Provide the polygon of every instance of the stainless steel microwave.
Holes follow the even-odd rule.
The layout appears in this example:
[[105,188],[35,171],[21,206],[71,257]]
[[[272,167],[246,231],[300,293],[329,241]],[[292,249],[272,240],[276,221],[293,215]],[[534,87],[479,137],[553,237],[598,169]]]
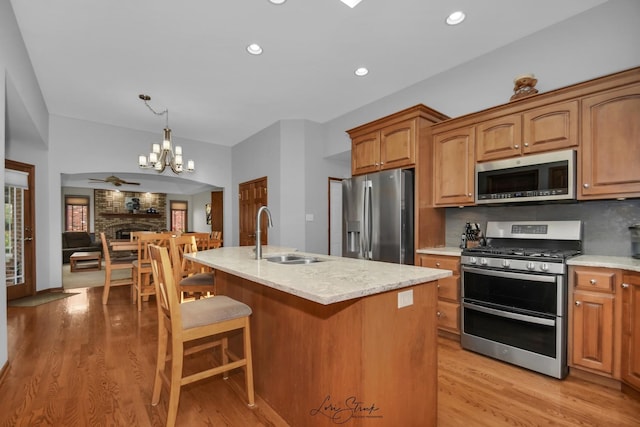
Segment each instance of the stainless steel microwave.
[[508,159],[476,164],[476,204],[527,202],[568,201],[576,199],[576,152],[571,150],[529,155]]

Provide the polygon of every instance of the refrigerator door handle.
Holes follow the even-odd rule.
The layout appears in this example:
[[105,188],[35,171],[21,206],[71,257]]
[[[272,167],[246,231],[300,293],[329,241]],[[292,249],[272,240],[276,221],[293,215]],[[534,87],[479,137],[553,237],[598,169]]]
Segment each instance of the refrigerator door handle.
[[363,210],[364,214],[364,223],[365,245],[363,246],[364,256],[365,259],[372,259],[372,180],[366,180],[365,182],[364,201],[365,205]]

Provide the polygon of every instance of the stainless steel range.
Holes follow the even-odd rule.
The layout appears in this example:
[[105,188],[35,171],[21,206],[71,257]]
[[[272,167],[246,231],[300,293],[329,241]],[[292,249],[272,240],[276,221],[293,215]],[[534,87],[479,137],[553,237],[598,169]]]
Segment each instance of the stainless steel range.
[[488,221],[486,229],[487,246],[463,249],[461,258],[462,270],[462,324],[461,343],[464,348],[557,378],[563,378],[568,374],[567,357],[567,259],[581,253],[582,237],[582,221],[534,221],[500,222]]

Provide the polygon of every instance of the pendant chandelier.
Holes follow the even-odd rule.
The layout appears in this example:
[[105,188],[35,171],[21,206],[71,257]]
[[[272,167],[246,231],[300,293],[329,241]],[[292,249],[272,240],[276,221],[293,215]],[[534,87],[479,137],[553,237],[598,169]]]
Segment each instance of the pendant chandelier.
[[138,163],[140,168],[147,169],[153,169],[160,173],[164,172],[168,165],[175,174],[179,174],[184,171],[191,172],[195,171],[195,165],[193,160],[188,160],[186,164],[186,169],[183,161],[182,150],[182,146],[175,146],[175,151],[171,139],[171,130],[168,124],[168,108],[160,112],[155,111],[148,103],[151,99],[149,95],[140,94],[139,97],[145,104],[150,111],[159,116],[165,115],[165,127],[163,132],[164,136],[162,144],[157,143],[153,143],[151,151],[149,155],[140,155]]

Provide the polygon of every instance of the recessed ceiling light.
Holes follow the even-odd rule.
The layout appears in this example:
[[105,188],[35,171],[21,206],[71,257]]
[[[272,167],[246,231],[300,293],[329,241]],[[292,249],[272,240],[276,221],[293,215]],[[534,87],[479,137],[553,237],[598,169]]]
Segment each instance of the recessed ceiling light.
[[351,8],[353,8],[359,4],[361,0],[341,0],[342,2]]
[[460,11],[456,11],[452,13],[447,17],[446,22],[449,25],[455,25],[459,24],[464,21],[464,20],[466,16],[464,12]]
[[363,77],[367,75],[369,72],[369,70],[365,67],[360,67],[355,70],[355,75],[359,77]]
[[254,55],[258,55],[262,54],[263,51],[260,45],[256,43],[253,43],[247,46],[247,50],[250,54]]
[[269,2],[276,5],[280,5],[284,3],[287,0],[269,0]]

